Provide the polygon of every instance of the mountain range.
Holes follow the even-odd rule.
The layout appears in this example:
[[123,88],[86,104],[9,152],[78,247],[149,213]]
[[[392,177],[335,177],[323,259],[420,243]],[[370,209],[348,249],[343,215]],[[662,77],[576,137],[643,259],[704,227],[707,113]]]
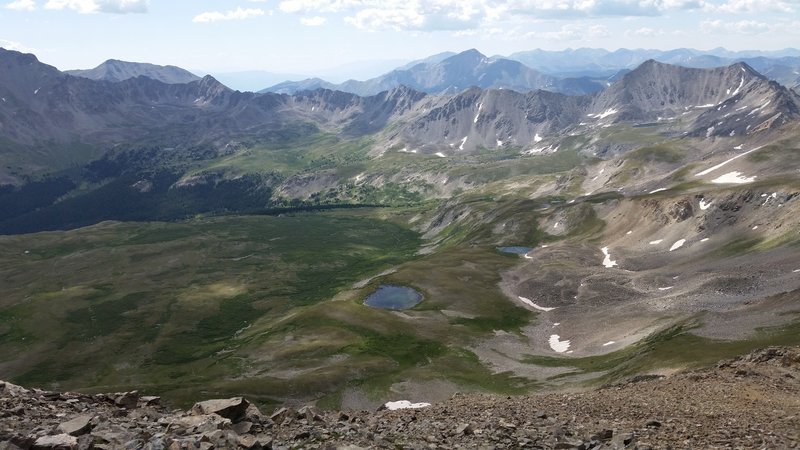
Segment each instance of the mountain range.
[[[31,386],[99,392],[147,389],[181,405],[209,396],[246,396],[263,407],[310,401],[329,408],[373,409],[388,401],[437,402],[464,391],[510,394],[615,383],[635,375],[671,374],[770,345],[800,345],[800,252],[800,158],[800,96],[745,61],[705,69],[648,60],[597,80],[587,94],[526,87],[564,88],[566,80],[508,59],[489,58],[476,51],[436,55],[370,82],[370,95],[323,88],[284,93],[237,92],[211,76],[167,83],[175,70],[124,62],[112,79],[93,79],[62,72],[29,54],[0,49],[0,254],[0,378]],[[789,54],[746,55],[760,63],[797,57]]]
[[[432,95],[404,85],[366,97],[328,89],[307,90],[294,95],[270,93],[259,94],[235,92],[209,76],[183,84],[168,84],[143,75],[117,82],[99,81],[71,76],[39,62],[32,56],[4,50],[0,55],[4,69],[0,76],[0,118],[5,138],[26,146],[50,141],[102,144],[129,138],[146,128],[170,141],[217,142],[240,134],[264,135],[291,124],[305,123],[349,136],[362,136],[382,131],[390,122],[396,122],[384,141],[388,147],[399,146],[431,154],[500,147],[504,145],[527,146],[546,136],[574,127],[596,126],[621,121],[640,123],[663,121],[679,122],[682,132],[693,135],[743,135],[791,121],[798,115],[798,94],[764,77],[744,63],[713,69],[694,69],[648,61],[603,90],[590,95],[570,96],[541,90],[522,92],[511,89],[468,89],[472,77],[445,89],[455,93]],[[475,51],[445,58],[426,86],[444,87],[443,74],[459,72],[459,68],[485,65],[503,67],[503,62],[491,63]],[[498,77],[509,72],[498,70]]]
[[557,51],[538,50],[515,53],[507,57],[498,56],[488,57],[473,49],[458,54],[447,52],[410,63],[378,77],[363,81],[350,80],[339,84],[330,83],[320,78],[311,78],[300,81],[286,81],[262,90],[262,92],[292,93],[302,90],[323,88],[368,95],[402,84],[427,93],[453,93],[472,86],[484,88],[505,88],[523,92],[539,89],[576,95],[599,91],[624,73],[651,59],[667,64],[693,68],[713,68],[744,62],[770,78],[790,87],[800,85],[800,52],[790,49],[779,52],[730,52],[723,49],[716,49],[705,52],[691,49],[680,49],[667,51],[622,49],[612,52],[601,49],[584,49]]

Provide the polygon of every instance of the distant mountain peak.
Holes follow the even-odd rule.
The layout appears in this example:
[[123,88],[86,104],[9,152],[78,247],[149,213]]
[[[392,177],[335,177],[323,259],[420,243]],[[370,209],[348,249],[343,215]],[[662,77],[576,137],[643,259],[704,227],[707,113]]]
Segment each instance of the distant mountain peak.
[[160,81],[167,84],[181,84],[199,80],[200,78],[186,70],[175,66],[163,66],[146,63],[131,62],[114,59],[108,59],[93,69],[83,70],[74,70],[66,71],[65,73],[75,76],[97,80],[116,82],[123,81],[127,79],[143,76]]

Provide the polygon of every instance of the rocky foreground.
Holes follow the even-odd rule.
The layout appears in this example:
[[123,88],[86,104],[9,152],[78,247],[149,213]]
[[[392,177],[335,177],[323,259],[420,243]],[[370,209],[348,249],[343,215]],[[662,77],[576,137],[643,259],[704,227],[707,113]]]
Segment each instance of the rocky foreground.
[[267,415],[243,398],[211,400],[198,403],[189,411],[170,410],[160,405],[159,397],[140,396],[137,392],[92,395],[31,390],[0,381],[0,449],[94,449],[345,448],[493,448],[578,449],[756,448],[783,449],[800,448],[800,347],[764,349],[708,369],[677,374],[667,378],[641,377],[594,391],[571,394],[548,394],[509,398],[484,395],[457,395],[448,401],[425,408],[368,412],[322,412],[311,406],[295,410],[283,408]]

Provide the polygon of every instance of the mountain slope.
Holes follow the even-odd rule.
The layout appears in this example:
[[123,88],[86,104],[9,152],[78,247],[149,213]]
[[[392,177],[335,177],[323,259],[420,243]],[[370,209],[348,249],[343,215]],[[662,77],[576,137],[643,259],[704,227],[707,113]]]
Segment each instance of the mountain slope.
[[610,122],[620,121],[653,122],[665,120],[672,121],[689,119],[694,121],[684,130],[690,134],[705,134],[709,136],[730,136],[747,134],[775,126],[796,119],[799,113],[800,98],[789,90],[767,79],[743,63],[715,69],[695,69],[669,65],[650,60],[646,62],[601,93],[596,95],[587,117],[596,121],[608,118]]
[[79,70],[70,70],[63,72],[70,75],[97,80],[116,82],[122,81],[140,76],[150,78],[168,84],[181,84],[199,80],[199,77],[184,69],[174,66],[162,66],[146,63],[127,62],[118,60],[111,59],[102,63],[93,69]]
[[388,135],[389,143],[396,145],[402,144],[410,150],[417,149],[424,153],[432,153],[437,150],[446,153],[473,150],[480,147],[492,149],[508,146],[529,148],[541,141],[543,137],[562,130],[576,123],[589,105],[589,98],[562,95],[540,90],[523,94],[515,91],[498,89],[484,90],[473,88],[451,97],[436,97],[419,107],[416,115],[406,117],[400,125]]

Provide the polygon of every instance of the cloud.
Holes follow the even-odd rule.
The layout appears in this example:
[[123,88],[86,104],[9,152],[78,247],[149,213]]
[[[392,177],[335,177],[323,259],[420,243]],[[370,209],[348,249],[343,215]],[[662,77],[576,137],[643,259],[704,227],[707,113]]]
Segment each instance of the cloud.
[[642,27],[640,28],[626,31],[626,35],[628,36],[649,37],[653,37],[660,36],[665,34],[664,30],[660,29],[654,29],[647,27]]
[[[454,0],[402,1],[390,0],[382,2],[375,2],[374,6],[369,7],[358,10],[345,18],[345,22],[361,29],[372,31],[389,29],[394,30],[411,30],[426,31],[449,30],[463,30],[472,29],[488,23],[487,18],[492,12],[482,6],[481,1],[469,0],[460,1]],[[295,1],[309,1],[307,0],[291,0]]]
[[59,10],[67,9],[76,11],[82,14],[98,13],[128,14],[126,13],[147,13],[149,0],[48,0],[44,6],[46,9]]
[[266,12],[262,9],[256,8],[250,8],[244,9],[240,7],[235,10],[231,10],[223,12],[214,11],[212,12],[204,12],[194,17],[192,21],[196,23],[210,23],[219,21],[242,20],[259,16],[263,16]]
[[[330,14],[345,14],[345,22],[357,28],[370,31],[387,30],[434,31],[445,30],[463,32],[468,30],[501,27],[507,29],[516,24],[542,20],[562,20],[586,18],[659,16],[674,11],[703,10],[711,0],[382,0],[280,0],[277,9],[284,13],[323,16]],[[566,30],[568,34],[575,34],[576,30]],[[730,2],[755,0],[725,0]],[[791,0],[766,0],[771,1],[795,1]]]
[[[285,0],[280,2],[278,7],[282,11],[287,13],[308,12],[325,13],[334,12],[338,12],[355,8],[368,6],[373,3],[380,4],[380,2],[374,2],[367,0]],[[386,2],[387,5],[397,2],[390,0]]]
[[18,0],[7,3],[5,6],[5,8],[18,11],[32,11],[36,9],[36,3],[32,0]]
[[720,5],[710,5],[705,9],[716,12],[735,14],[772,12],[789,13],[793,13],[794,9],[792,3],[798,4],[796,0],[787,1],[783,0],[729,0]]
[[774,31],[774,27],[767,23],[749,20],[745,20],[733,22],[726,22],[719,20],[707,20],[700,24],[701,30],[707,33],[721,32],[724,33],[749,35],[760,34]]
[[304,17],[300,19],[300,21],[303,25],[310,26],[319,26],[323,25],[326,21],[327,19],[324,17],[319,16],[316,16],[312,17]]
[[562,26],[558,31],[534,31],[526,33],[524,37],[531,39],[542,39],[550,41],[577,41],[587,39],[596,39],[610,36],[611,34],[605,26],[599,25],[594,25],[588,26],[585,24],[575,23],[571,23]]
[[18,42],[13,41],[4,39],[0,39],[0,47],[4,48],[8,50],[16,51],[26,53],[37,53],[36,49],[28,47]]

